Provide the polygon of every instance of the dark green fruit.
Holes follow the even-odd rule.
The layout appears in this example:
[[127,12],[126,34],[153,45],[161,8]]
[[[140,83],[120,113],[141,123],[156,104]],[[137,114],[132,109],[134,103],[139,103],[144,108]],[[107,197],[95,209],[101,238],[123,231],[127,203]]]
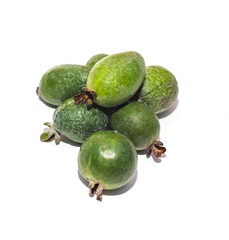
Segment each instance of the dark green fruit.
[[115,132],[106,130],[108,131],[100,131],[93,134],[88,138],[85,141],[82,145],[78,157],[78,164],[79,170],[82,176],[89,182],[90,194],[92,195],[97,194],[98,200],[102,200],[102,192],[104,188],[109,190],[118,188],[128,183],[134,174],[137,166],[137,154],[133,144],[127,137],[121,134]]
[[117,111],[117,112],[113,113],[110,119],[110,125],[112,129],[128,137],[132,141],[135,146],[137,150],[147,149],[147,156],[151,156],[150,155],[152,151],[156,157],[160,157],[165,151],[165,147],[162,147],[162,143],[158,141],[160,130],[160,125],[157,117],[152,109],[142,103],[136,102],[132,102]]
[[[145,64],[144,60],[140,54],[136,52],[124,52],[121,53],[110,55],[100,60],[93,68],[90,72],[88,78],[86,85],[86,98],[77,95],[75,99],[78,104],[80,98],[81,99],[87,102],[87,99],[94,100],[95,103],[103,107],[107,107],[109,108],[118,106],[130,99],[136,92],[139,88],[143,81],[145,76]],[[89,96],[91,92],[93,96]]]
[[176,99],[178,94],[178,85],[176,80],[173,74],[166,69],[162,67],[158,66],[150,66],[146,68],[146,75],[144,83],[140,93],[140,97],[139,101],[144,103],[148,106],[152,108],[156,114],[158,114],[168,109]]
[[84,87],[86,83],[90,69],[90,68],[86,66],[76,65],[60,65],[51,69],[44,74],[40,82],[38,89],[38,95],[46,102],[52,105],[57,106],[70,97],[71,97],[80,92],[83,86]]
[[81,143],[94,132],[107,128],[108,122],[108,116],[97,108],[93,106],[91,110],[87,110],[86,104],[76,105],[73,98],[69,98],[57,107],[54,113],[53,118],[53,125],[49,123],[45,123],[45,125],[49,126],[41,136],[41,141],[50,141],[55,139],[56,143],[58,144],[60,140],[60,134],[64,135],[69,139],[75,142]]
[[103,58],[109,55],[105,54],[98,54],[96,55],[95,55],[89,59],[87,63],[86,62],[86,66],[87,66],[92,69],[96,63],[102,59]]

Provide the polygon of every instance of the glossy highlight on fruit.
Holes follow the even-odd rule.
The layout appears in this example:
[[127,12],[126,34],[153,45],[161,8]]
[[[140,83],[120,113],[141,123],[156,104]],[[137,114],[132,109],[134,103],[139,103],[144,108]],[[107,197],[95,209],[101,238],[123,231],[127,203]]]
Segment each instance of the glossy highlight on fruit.
[[107,115],[100,110],[94,106],[91,110],[87,110],[86,104],[76,105],[73,98],[69,98],[57,107],[54,113],[53,118],[53,125],[49,123],[44,125],[49,126],[41,136],[41,141],[46,141],[55,140],[58,145],[60,138],[60,134],[64,135],[69,139],[75,142],[81,143],[94,132],[107,128],[108,122],[109,121]]
[[85,141],[81,146],[80,151],[78,157],[78,167],[81,174],[89,183],[90,193],[92,195],[97,194],[98,200],[102,201],[102,192],[104,188],[109,190],[119,188],[129,182],[135,172],[137,165],[137,154],[134,146],[130,140],[125,136],[119,133],[112,131],[107,130],[105,131],[100,131],[93,134],[85,140]]
[[153,111],[157,114],[161,113],[168,109],[176,99],[178,94],[178,84],[175,77],[174,76],[171,72],[164,68],[159,66],[148,66],[146,69],[146,74],[144,82],[141,90],[140,95],[139,101],[142,102],[148,106],[153,109]]
[[57,106],[61,104],[65,100],[73,96],[81,91],[81,90],[86,84],[87,79],[90,71],[90,67],[79,65],[72,65],[60,65],[53,68],[49,70],[43,75],[41,80],[37,91],[38,95],[46,102],[52,105]]
[[[110,119],[110,125],[112,129],[128,137],[132,141],[135,146],[137,150],[147,149],[150,152],[146,155],[150,155],[152,151],[155,156],[159,157],[162,153],[166,152],[164,147],[162,152],[160,148],[157,146],[159,142],[158,139],[160,131],[160,126],[159,121],[157,117],[151,108],[142,103],[136,102],[132,102],[127,105],[117,111],[117,112],[113,113]],[[162,146],[161,144],[158,145]]]
[[98,54],[93,56],[88,60],[87,64],[86,62],[86,66],[87,66],[92,69],[96,63],[102,59],[103,58],[109,55],[105,54]]
[[[100,60],[92,69],[89,74],[86,85],[87,92],[91,92],[96,94],[96,98],[92,100],[100,106],[109,108],[118,106],[130,99],[136,92],[139,88],[143,81],[145,76],[145,63],[143,57],[139,53],[135,52],[124,52],[121,53],[110,55]],[[82,100],[87,101],[88,97],[86,98],[82,98]],[[89,93],[89,98],[92,99],[92,98]],[[76,98],[80,98],[79,94]]]

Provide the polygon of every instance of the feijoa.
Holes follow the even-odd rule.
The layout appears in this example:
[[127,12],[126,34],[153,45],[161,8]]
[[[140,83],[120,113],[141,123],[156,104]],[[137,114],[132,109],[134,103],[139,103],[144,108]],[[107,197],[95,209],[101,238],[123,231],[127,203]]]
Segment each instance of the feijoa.
[[78,157],[78,163],[79,171],[81,174],[89,183],[90,194],[92,195],[96,194],[98,200],[102,201],[102,193],[103,189],[111,190],[114,189],[119,188],[129,182],[135,172],[137,165],[137,154],[134,146],[132,142],[125,136],[119,133],[112,131],[107,130],[97,132],[88,137],[81,146],[80,151]]
[[178,94],[178,84],[176,79],[172,73],[166,69],[160,66],[148,66],[146,69],[146,74],[144,82],[140,93],[140,97],[139,101],[142,102],[154,110],[155,113],[158,114],[168,109],[176,99]]
[[[75,99],[77,103],[82,102],[78,100],[87,101],[87,105],[91,105],[91,100],[94,100],[95,103],[103,107],[109,108],[118,106],[125,102],[133,96],[139,88],[143,81],[145,76],[145,63],[143,58],[138,52],[124,52],[116,54],[110,55],[100,60],[92,69],[89,74],[86,85],[83,95],[76,95]],[[88,104],[87,100],[89,99],[89,104]]]
[[105,54],[98,54],[93,56],[88,60],[87,64],[86,62],[86,66],[87,66],[92,69],[96,63],[102,59],[103,58],[109,55]]
[[87,80],[90,69],[89,67],[80,65],[72,65],[60,65],[53,68],[49,70],[42,76],[37,92],[40,97],[46,102],[52,105],[57,106],[70,97],[71,97],[80,92],[82,88],[86,85],[86,80]]
[[60,134],[64,135],[69,139],[75,142],[81,143],[94,132],[107,128],[108,123],[108,119],[107,115],[100,110],[94,106],[89,110],[87,110],[86,104],[81,104],[79,105],[75,104],[73,97],[68,99],[58,106],[55,111],[53,117],[53,124],[49,123],[44,123],[50,128],[46,128],[44,132],[41,136],[41,140],[46,142],[51,141],[55,139],[57,145],[60,141]]
[[128,137],[133,143],[137,150],[147,149],[147,154],[148,158],[152,152],[156,157],[160,157],[162,153],[164,153],[166,149],[161,145],[163,145],[158,139],[160,131],[160,125],[159,121],[157,117],[151,108],[142,103],[136,102],[132,102],[117,111],[117,112],[113,113],[110,119],[110,125],[112,129]]

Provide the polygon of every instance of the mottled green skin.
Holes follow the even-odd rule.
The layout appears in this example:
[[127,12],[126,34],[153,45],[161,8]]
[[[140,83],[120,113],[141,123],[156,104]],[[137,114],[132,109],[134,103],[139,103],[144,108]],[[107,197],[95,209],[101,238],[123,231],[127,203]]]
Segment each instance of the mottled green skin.
[[87,78],[90,71],[90,68],[86,66],[76,65],[60,65],[51,69],[44,74],[40,82],[38,94],[44,101],[55,106],[57,106],[70,97],[74,96],[75,94],[80,93],[82,88],[86,85]]
[[86,66],[87,66],[92,69],[96,63],[102,59],[103,58],[109,55],[105,54],[98,54],[96,55],[95,55],[89,59],[87,63],[86,62]]
[[146,68],[146,75],[141,92],[140,93],[140,101],[144,103],[148,106],[152,108],[156,114],[160,113],[168,109],[176,99],[178,94],[178,85],[176,80],[173,74],[166,69],[162,67],[158,66],[150,66]]
[[103,189],[115,189],[127,184],[134,174],[137,166],[137,154],[133,144],[128,138],[121,134],[110,131],[100,131],[95,133],[85,140],[80,149],[78,157],[78,164],[79,170],[81,174],[87,181],[92,180],[100,183],[103,187]]
[[112,129],[128,137],[132,141],[135,146],[137,150],[142,150],[147,148],[154,141],[158,138],[160,131],[160,125],[157,117],[152,109],[142,103],[133,102],[116,111],[118,112],[113,113],[110,119],[110,125]]
[[87,110],[86,104],[76,105],[73,98],[69,98],[60,105],[56,109],[53,116],[53,123],[55,130],[56,130],[71,140],[76,142],[81,143],[94,132],[107,128],[108,122],[109,121],[107,115],[101,111],[93,106],[91,110]]
[[91,90],[96,91],[97,96],[94,102],[101,106],[110,108],[111,107],[115,107],[125,102],[133,96],[143,82],[145,75],[145,64],[144,60],[140,54],[135,52],[125,52],[121,53],[110,55],[104,58],[97,63],[90,72],[88,78],[86,86]]

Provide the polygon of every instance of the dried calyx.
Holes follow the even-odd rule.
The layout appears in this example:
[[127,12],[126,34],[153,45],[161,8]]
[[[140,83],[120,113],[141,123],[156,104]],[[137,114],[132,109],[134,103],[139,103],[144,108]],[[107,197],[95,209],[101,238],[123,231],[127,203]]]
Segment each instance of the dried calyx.
[[163,147],[163,143],[161,141],[157,141],[157,140],[155,141],[148,147],[146,151],[147,151],[147,158],[148,158],[153,155],[158,158],[162,156],[162,153],[163,155],[166,151],[166,149],[167,148]]
[[103,188],[101,184],[92,180],[90,180],[89,183],[89,193],[91,197],[95,195],[96,193],[97,197],[97,200],[102,201],[102,198]]
[[39,87],[37,87],[36,89],[36,93],[39,97]]
[[40,139],[43,142],[49,142],[55,140],[55,143],[58,144],[60,143],[60,133],[55,130],[52,123],[47,122],[43,124],[47,126],[50,128],[45,128],[43,133],[41,134]]
[[93,91],[92,91],[89,89],[85,87],[83,87],[81,93],[77,94],[74,96],[74,102],[75,100],[76,104],[80,104],[85,102],[87,106],[87,108],[88,110],[92,108],[93,101],[94,101],[97,96],[97,94]]

